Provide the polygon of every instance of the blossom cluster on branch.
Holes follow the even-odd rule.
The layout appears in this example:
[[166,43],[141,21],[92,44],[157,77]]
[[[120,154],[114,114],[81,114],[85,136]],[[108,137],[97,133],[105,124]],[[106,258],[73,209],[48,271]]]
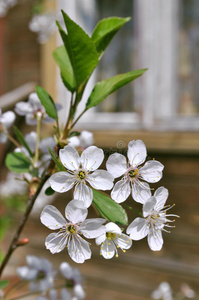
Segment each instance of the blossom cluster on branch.
[[[10,111],[4,113],[0,112],[0,142],[4,143],[8,139],[14,144],[15,148],[13,152],[6,154],[6,165],[10,171],[23,175],[22,180],[28,184],[29,196],[24,214],[0,269],[1,274],[15,249],[25,243],[21,243],[19,238],[35,202],[46,182],[50,183],[44,194],[49,195],[64,193],[72,189],[73,199],[66,203],[64,216],[54,205],[47,205],[43,208],[40,218],[42,223],[54,232],[48,235],[45,242],[45,246],[52,254],[60,252],[66,248],[71,259],[77,263],[83,263],[92,257],[90,239],[95,239],[96,245],[100,246],[99,252],[106,259],[110,259],[114,256],[118,257],[118,248],[125,252],[132,247],[133,242],[146,237],[151,250],[156,251],[162,250],[163,242],[162,231],[169,232],[167,228],[172,228],[174,220],[169,217],[179,216],[166,212],[174,206],[166,205],[169,192],[165,187],[161,186],[152,194],[150,185],[159,182],[163,175],[164,166],[157,160],[147,160],[147,150],[143,140],[131,140],[128,145],[127,156],[117,153],[111,154],[106,161],[106,170],[100,167],[106,157],[103,150],[93,145],[93,136],[91,132],[73,130],[83,114],[93,107],[99,104],[111,93],[142,75],[147,69],[137,70],[115,76],[97,83],[94,87],[81,114],[77,115],[77,108],[82,99],[87,83],[93,71],[100,61],[107,46],[117,32],[129,19],[115,17],[102,20],[96,26],[90,38],[66,13],[62,12],[67,32],[57,23],[64,45],[55,49],[53,56],[59,67],[64,86],[71,92],[71,100],[64,126],[59,125],[59,112],[62,108],[60,104],[55,104],[51,96],[40,86],[36,86],[35,93],[30,94],[27,102],[20,102],[16,104],[15,111],[19,116],[24,117],[27,125],[36,126],[36,132],[32,131],[25,135],[17,128],[13,126],[15,137],[11,136],[8,130],[13,124],[15,120],[15,113]],[[66,298],[67,291],[62,289],[59,296],[53,287],[54,273],[50,263],[43,259],[28,255],[27,260],[28,266],[18,268],[18,274],[22,279],[33,280],[30,286],[33,291],[38,284],[35,280],[40,276],[45,276],[39,283],[39,289],[42,290],[44,285],[46,294],[37,299],[56,299],[71,299],[70,297]],[[133,220],[128,221],[127,212],[121,204],[126,201],[129,197],[142,205],[142,211],[138,212],[138,217]],[[42,137],[43,133],[41,129],[43,123],[50,124],[54,122],[52,136]],[[89,218],[88,215],[91,204],[97,212],[97,218]],[[64,270],[63,264],[61,270]]]

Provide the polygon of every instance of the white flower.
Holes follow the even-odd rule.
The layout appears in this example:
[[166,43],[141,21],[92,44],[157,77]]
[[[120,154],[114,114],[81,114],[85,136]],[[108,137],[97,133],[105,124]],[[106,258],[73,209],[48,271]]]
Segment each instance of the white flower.
[[196,296],[195,291],[191,289],[189,285],[185,283],[183,283],[182,282],[181,287],[180,289],[183,295],[188,298],[194,298]]
[[82,238],[81,234],[82,235],[88,238],[95,238],[103,233],[105,229],[102,225],[106,220],[100,218],[90,219],[86,219],[88,212],[87,207],[86,209],[82,202],[77,200],[73,200],[68,203],[65,209],[65,214],[66,220],[62,215],[55,207],[51,205],[47,205],[43,210],[41,214],[41,221],[44,225],[53,230],[59,229],[59,232],[48,235],[45,242],[46,248],[50,250],[54,254],[62,251],[66,246],[71,259],[78,263],[83,263],[86,259],[90,259],[91,255],[91,251],[88,242]]
[[45,297],[41,296],[37,297],[36,300],[73,300],[73,298],[72,298],[70,293],[69,292],[66,288],[62,288],[60,292],[60,296],[58,295],[58,291],[54,289],[51,289],[49,292],[49,297]]
[[108,259],[112,258],[115,254],[116,252],[116,257],[118,257],[118,253],[117,248],[121,248],[125,253],[127,248],[128,250],[132,245],[132,240],[127,235],[123,234],[120,228],[115,224],[111,222],[105,225],[106,231],[105,233],[104,233],[100,236],[96,238],[96,244],[101,246],[100,254],[105,258]]
[[175,227],[168,224],[169,222],[173,222],[176,220],[169,220],[167,217],[173,216],[178,217],[177,215],[169,214],[167,216],[166,211],[174,206],[164,206],[165,203],[168,197],[168,191],[165,187],[160,187],[155,191],[154,195],[149,198],[143,206],[143,218],[138,217],[128,226],[127,230],[127,234],[130,234],[130,237],[134,240],[139,240],[147,236],[148,236],[148,243],[151,250],[156,251],[161,250],[163,244],[162,231],[169,232],[163,227]]
[[80,135],[81,136],[76,136],[69,138],[69,145],[75,147],[75,148],[79,147],[83,149],[85,149],[90,146],[93,145],[93,133],[88,131],[82,131]]
[[154,299],[171,300],[173,299],[172,295],[172,291],[170,286],[169,283],[165,282],[162,282],[156,290],[152,292],[151,298],[152,297]]
[[55,272],[53,271],[53,267],[51,263],[46,259],[40,258],[37,257],[32,255],[28,255],[27,257],[26,255],[27,266],[19,267],[17,269],[17,273],[18,275],[21,279],[30,281],[30,290],[33,291],[41,291],[43,292],[53,287],[54,279]]
[[[29,95],[28,102],[18,102],[15,106],[15,112],[20,115],[23,116],[25,116],[26,120],[26,123],[29,125],[36,125],[37,123],[37,116],[38,114],[42,115],[42,121],[45,123],[49,123],[54,122],[54,119],[50,118],[47,114],[44,107],[41,103],[36,93],[32,93]],[[62,107],[58,104],[56,104],[57,109],[59,110]]]
[[7,133],[7,129],[14,123],[16,117],[14,113],[15,112],[9,111],[2,114],[2,110],[0,108],[0,143],[5,143],[7,140],[7,136],[5,134]]
[[124,202],[128,197],[132,190],[132,196],[134,200],[138,202],[143,203],[143,199],[145,199],[150,191],[150,187],[146,182],[142,182],[142,180],[146,181],[150,183],[158,182],[162,177],[162,173],[164,166],[159,162],[155,160],[150,160],[146,162],[144,166],[139,166],[145,162],[147,154],[145,144],[140,140],[134,140],[128,143],[128,150],[127,154],[129,162],[127,163],[125,156],[121,154],[117,153],[112,154],[108,159],[106,165],[108,171],[113,175],[114,179],[123,175],[122,179],[116,183],[111,193],[112,199],[119,203]]
[[63,276],[67,279],[71,281],[74,285],[74,287],[73,291],[75,296],[79,299],[84,299],[85,297],[85,293],[82,286],[82,280],[81,275],[78,269],[77,268],[73,268],[66,262],[62,262],[60,266],[60,271]]
[[11,7],[12,7],[17,4],[17,0],[1,0],[0,3],[0,17],[4,17],[9,9]]
[[34,15],[32,19],[29,24],[29,29],[32,31],[37,33],[38,35],[38,39],[37,39],[40,44],[42,44],[46,43],[50,36],[55,32],[56,28],[56,23],[55,21],[57,16],[55,15],[57,14],[51,14],[47,13],[49,14],[40,14]]
[[59,156],[62,163],[67,169],[67,172],[58,172],[52,175],[50,179],[51,188],[56,191],[62,193],[67,191],[75,187],[74,194],[74,198],[84,202],[85,206],[88,207],[91,205],[93,197],[93,193],[91,188],[87,186],[88,182],[94,189],[101,190],[110,190],[113,185],[113,176],[108,172],[104,170],[96,170],[101,164],[104,158],[103,150],[98,148],[94,146],[89,147],[83,151],[80,158],[77,150],[73,147],[68,145],[59,151]]

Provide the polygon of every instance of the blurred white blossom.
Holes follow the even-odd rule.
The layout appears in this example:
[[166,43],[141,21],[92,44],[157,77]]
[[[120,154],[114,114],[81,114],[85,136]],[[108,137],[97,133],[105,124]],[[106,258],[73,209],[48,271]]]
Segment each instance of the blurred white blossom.
[[0,0],[0,18],[5,16],[10,8],[16,5],[17,4],[17,0]]
[[158,288],[152,292],[152,295],[151,295],[153,299],[172,300],[173,299],[172,295],[172,291],[170,286],[168,282],[161,282]]

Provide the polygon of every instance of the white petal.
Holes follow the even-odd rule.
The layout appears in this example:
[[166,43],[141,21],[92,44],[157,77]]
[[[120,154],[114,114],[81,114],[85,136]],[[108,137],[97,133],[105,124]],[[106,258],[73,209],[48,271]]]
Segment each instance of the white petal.
[[104,243],[102,243],[100,252],[105,259],[110,259],[114,256],[115,252],[115,246],[112,240],[110,240],[106,239]]
[[130,194],[131,190],[129,182],[123,179],[119,181],[115,184],[115,185],[111,193],[111,198],[114,200],[118,203],[124,202],[127,199]]
[[87,176],[87,180],[93,188],[101,190],[108,190],[112,189],[113,185],[113,181],[114,179],[112,175],[107,171],[103,170],[97,170]]
[[3,113],[0,119],[0,123],[7,128],[9,128],[14,122],[16,118],[15,114],[13,113],[15,112],[9,111],[4,113]]
[[78,169],[80,164],[79,154],[78,154],[77,150],[73,147],[69,145],[65,146],[64,149],[59,150],[59,156],[61,161],[65,168],[66,168],[73,171]]
[[27,102],[20,102],[16,104],[15,107],[15,112],[18,114],[23,116],[29,113],[32,113],[33,112],[33,108],[31,104]]
[[61,273],[64,277],[68,279],[72,279],[73,277],[73,268],[66,262],[62,262],[59,268]]
[[59,233],[52,233],[47,236],[45,243],[46,249],[49,249],[52,254],[61,252],[66,246],[67,241],[67,237],[66,233],[62,233],[58,232]]
[[[70,292],[65,288],[64,287],[61,291],[61,300],[72,300],[72,298]],[[57,298],[54,299],[57,300]],[[52,298],[51,300],[53,300]]]
[[103,233],[103,234],[96,238],[95,241],[96,245],[101,245],[103,241],[104,242],[106,239],[106,233]]
[[79,138],[80,144],[81,147],[86,148],[92,145],[93,145],[93,133],[85,130],[86,131],[82,131]]
[[110,155],[107,161],[106,166],[107,170],[112,174],[114,178],[120,177],[122,175],[127,171],[127,164],[126,157],[124,155],[117,153],[113,153],[115,154]]
[[22,267],[18,267],[16,270],[19,277],[24,280],[32,280],[36,278],[38,273],[38,270],[29,268],[30,267],[24,266]]
[[146,217],[150,214],[153,209],[154,209],[157,202],[155,197],[153,196],[151,196],[145,203],[143,206],[143,216]]
[[27,113],[29,114],[26,114],[25,119],[27,125],[34,126],[38,123],[37,122],[35,115],[31,113]]
[[125,249],[129,249],[132,245],[132,240],[129,238],[130,237],[122,233],[120,236],[116,236],[115,241],[115,242],[122,250]]
[[86,260],[91,258],[91,252],[90,247],[88,242],[83,239],[79,236],[77,236],[73,235],[69,243],[68,248],[68,252],[71,259],[77,263],[82,263]]
[[27,143],[32,152],[36,151],[35,150],[36,143],[37,137],[37,133],[35,132],[30,132],[29,134],[25,135],[25,140]]
[[48,148],[53,149],[55,147],[56,143],[53,137],[48,137],[46,138],[41,140],[39,144],[39,149],[42,150],[43,153],[49,153],[49,152]]
[[80,146],[80,142],[79,137],[75,136],[74,136],[68,139],[68,145],[73,146],[71,147],[75,147],[75,148]]
[[85,297],[85,293],[81,284],[75,284],[74,287],[73,291],[75,296],[76,296],[78,300],[84,299]]
[[159,231],[155,231],[155,235],[154,233],[149,233],[148,236],[148,242],[149,246],[152,251],[157,251],[161,250],[161,249],[163,245],[163,241],[162,234],[161,230],[157,230]]
[[150,183],[157,182],[162,178],[162,172],[164,168],[164,167],[160,162],[153,160],[149,161],[148,160],[142,168],[140,168],[140,174],[145,181],[150,182]]
[[26,258],[27,263],[30,268],[34,268],[38,270],[40,270],[40,258],[37,257],[33,255],[27,255]]
[[48,206],[45,206],[41,214],[40,218],[42,223],[49,228],[53,230],[55,229],[59,229],[65,226],[66,225],[66,221],[64,217],[62,215],[57,208],[51,205],[46,205]]
[[74,224],[76,224],[80,222],[82,222],[86,219],[88,212],[87,208],[85,207],[83,202],[78,200],[71,200],[67,205],[65,209],[65,214],[66,218]]
[[101,218],[95,218],[91,219],[86,219],[81,225],[80,230],[83,235],[88,238],[95,238],[102,235],[104,232],[105,234],[105,226],[102,226],[103,222],[104,224],[106,220]]
[[40,100],[37,95],[38,94],[34,92],[30,94],[28,98],[28,102],[37,107],[40,106],[41,106],[41,104]]
[[150,187],[146,182],[142,182],[140,186],[139,184],[135,182],[136,183],[132,184],[132,196],[135,201],[143,204],[151,197],[151,191]]
[[71,189],[74,185],[75,180],[74,176],[70,174],[67,172],[61,171],[63,172],[58,172],[52,175],[49,180],[51,187],[51,188],[57,192],[62,193],[67,191]]
[[120,235],[122,232],[119,226],[112,222],[110,222],[105,225],[106,231],[107,232],[115,233]]
[[74,199],[81,200],[79,201],[83,201],[84,205],[88,208],[92,203],[93,197],[93,193],[91,188],[89,187],[84,183],[80,183],[75,186],[74,195]]
[[147,221],[143,218],[139,218],[138,216],[128,227],[126,231],[128,235],[129,234],[131,239],[135,240],[139,240],[147,236],[147,235],[149,231],[147,225]]
[[0,143],[2,143],[2,144],[7,142],[7,136],[1,132],[0,133]]
[[156,198],[157,202],[154,208],[156,211],[160,211],[162,208],[163,210],[163,208],[168,197],[169,193],[167,189],[163,187],[160,187],[155,191],[154,196]]
[[130,164],[134,167],[139,165],[143,163],[144,163],[145,160],[147,155],[146,147],[142,140],[134,140],[130,142],[129,142],[128,146],[128,150],[127,154]]
[[81,159],[81,163],[83,168],[87,170],[92,171],[96,170],[101,164],[104,158],[104,154],[102,149],[98,148],[95,146],[90,146],[82,152]]

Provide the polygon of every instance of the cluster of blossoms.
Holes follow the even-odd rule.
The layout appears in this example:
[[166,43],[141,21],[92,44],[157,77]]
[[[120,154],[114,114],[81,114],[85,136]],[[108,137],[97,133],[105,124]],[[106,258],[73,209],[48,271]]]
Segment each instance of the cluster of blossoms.
[[[159,187],[152,196],[150,187],[147,182],[152,183],[159,181],[162,177],[163,165],[159,162],[155,160],[151,160],[142,165],[145,162],[147,154],[145,144],[140,140],[129,142],[127,155],[129,160],[128,163],[123,155],[116,153],[111,155],[108,159],[106,165],[108,171],[98,169],[104,158],[103,150],[91,145],[83,151],[80,156],[76,149],[69,144],[59,151],[59,157],[66,170],[53,174],[50,178],[50,184],[52,189],[60,193],[73,189],[74,199],[66,207],[65,213],[66,221],[53,205],[45,207],[41,215],[41,222],[52,230],[59,229],[59,232],[48,236],[46,240],[46,246],[53,254],[61,251],[66,247],[71,258],[76,262],[81,263],[90,258],[91,254],[88,242],[84,241],[80,235],[90,238],[96,238],[96,244],[101,246],[100,254],[105,258],[111,258],[115,255],[118,256],[117,248],[121,248],[124,252],[132,246],[132,240],[140,240],[148,235],[148,243],[151,250],[156,251],[160,250],[163,244],[162,231],[168,232],[164,227],[175,227],[168,224],[175,221],[168,218],[175,215],[165,213],[173,206],[164,206],[168,196],[168,190],[163,187]],[[134,200],[143,204],[143,217],[138,217],[128,226],[126,231],[127,235],[122,233],[120,227],[112,222],[104,225],[105,220],[101,219],[85,220],[87,213],[87,208],[92,204],[93,194],[92,188],[99,190],[112,190],[111,195],[112,199],[118,203],[124,202],[131,193]],[[113,179],[121,176],[123,177],[113,187]]]
[[[23,280],[29,282],[29,288],[30,292],[37,292],[43,295],[36,297],[36,300],[80,300],[85,298],[85,293],[83,289],[82,282],[82,278],[80,273],[77,268],[72,268],[67,262],[63,262],[60,264],[59,271],[55,270],[53,266],[49,260],[31,255],[26,256],[27,266],[18,267],[17,272],[18,276]],[[59,280],[59,287],[56,286],[56,281]],[[64,281],[62,285],[60,285],[60,281]],[[72,294],[68,289],[69,287],[72,291]]]
[[[129,142],[127,154],[128,162],[123,154],[115,153],[110,155],[106,163],[107,170],[99,169],[104,159],[104,153],[102,149],[92,145],[93,141],[93,135],[87,131],[83,131],[80,135],[71,137],[66,140],[67,144],[64,148],[59,150],[59,159],[65,170],[53,173],[49,180],[50,187],[55,191],[59,193],[63,193],[72,189],[73,193],[73,200],[66,205],[65,212],[65,218],[54,206],[50,205],[45,206],[41,214],[41,222],[50,229],[59,231],[48,235],[45,242],[46,248],[50,250],[53,254],[61,251],[66,248],[72,260],[78,263],[82,263],[86,260],[91,258],[90,243],[84,239],[95,239],[96,244],[100,246],[100,253],[104,258],[108,259],[118,255],[118,247],[124,252],[132,246],[132,241],[141,239],[147,237],[150,250],[157,251],[161,250],[163,244],[162,231],[169,232],[166,228],[175,227],[169,224],[175,221],[168,218],[177,215],[167,214],[168,210],[174,206],[165,205],[168,195],[168,190],[163,187],[159,187],[152,195],[149,183],[157,183],[162,177],[162,173],[164,166],[159,162],[155,160],[146,160],[147,156],[147,152],[145,144],[140,140],[134,140]],[[106,220],[102,218],[87,219],[88,209],[92,204],[94,195],[93,190],[111,191],[111,198],[117,203],[122,203],[131,195],[133,199],[143,205],[142,214],[129,224],[124,234],[119,226],[112,222],[106,223]],[[32,132],[25,136],[25,141],[28,147],[22,147],[15,149],[15,152],[22,152],[32,163],[39,171],[37,176],[41,177],[43,172],[49,164],[51,157],[48,152],[49,147],[52,151],[56,144],[55,139],[51,137],[41,140],[37,133]],[[53,121],[47,114],[36,93],[32,93],[29,97],[28,102],[20,102],[16,104],[15,111],[20,115],[25,116],[26,123],[30,125],[34,125],[42,121],[46,123]],[[13,112],[8,112],[1,115],[0,123],[3,130],[2,134],[5,135],[8,127],[13,123],[15,116]],[[37,159],[35,163],[35,153],[39,150]],[[114,178],[121,178],[115,184],[114,183]],[[59,110],[61,106],[57,105],[56,109]]]
[[18,1],[16,0],[1,0],[0,3],[0,19],[1,17],[5,17],[5,16],[10,8],[16,5]]
[[169,283],[167,282],[161,282],[157,289],[153,291],[151,295],[152,299],[156,300],[160,299],[165,300],[182,300],[186,298],[192,299],[195,298],[195,294],[194,290],[191,289],[188,284],[185,283],[181,284],[180,290],[175,296],[174,294]]

